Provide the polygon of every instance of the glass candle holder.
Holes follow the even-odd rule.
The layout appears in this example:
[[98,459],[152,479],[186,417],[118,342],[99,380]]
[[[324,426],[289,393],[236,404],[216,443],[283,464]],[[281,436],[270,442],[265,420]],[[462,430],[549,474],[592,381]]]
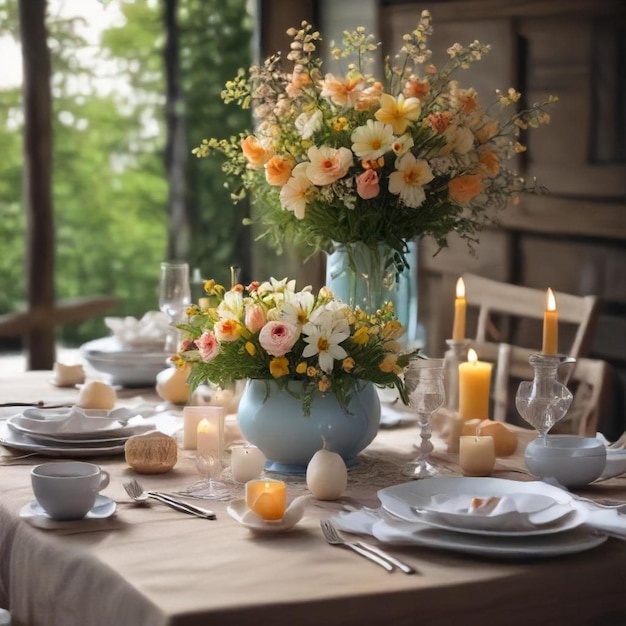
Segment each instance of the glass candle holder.
[[459,372],[458,368],[459,364],[467,360],[467,354],[469,343],[468,341],[456,341],[452,339],[445,340],[449,348],[444,355],[444,363],[443,367],[444,371],[445,402],[444,407],[450,411],[457,413],[459,406]]

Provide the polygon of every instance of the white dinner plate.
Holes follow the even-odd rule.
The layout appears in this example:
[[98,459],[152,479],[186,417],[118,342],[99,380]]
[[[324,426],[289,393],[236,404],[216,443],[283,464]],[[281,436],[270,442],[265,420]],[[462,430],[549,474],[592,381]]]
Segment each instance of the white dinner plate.
[[78,523],[95,520],[104,520],[113,516],[116,512],[117,506],[115,501],[99,493],[96,497],[95,504],[85,517],[79,520],[54,520],[44,511],[37,501],[33,501],[23,507],[20,511],[20,517],[32,525],[39,528],[52,529],[56,529],[69,528]]
[[416,528],[416,525],[403,522],[390,522],[382,520],[373,525],[373,534],[381,542],[400,545],[412,545],[497,558],[542,558],[577,553],[591,549],[605,542],[609,538],[605,534],[582,527],[555,535],[518,538],[481,536],[452,532],[423,526]]
[[[384,509],[394,516],[404,521],[423,524],[458,533],[497,537],[511,537],[516,538],[555,534],[570,530],[584,523],[588,515],[588,510],[574,501],[570,494],[558,488],[539,481],[524,482],[493,478],[443,477],[414,481],[382,489],[377,493]],[[418,515],[412,508],[419,505],[423,498],[439,494],[454,495],[466,494],[475,497],[501,497],[514,493],[529,493],[549,496],[555,500],[558,514],[554,522],[548,525],[526,530],[512,530],[504,531],[492,529],[477,529],[461,528],[431,516]]]
[[31,452],[35,452],[45,456],[73,458],[103,456],[110,456],[124,453],[124,443],[111,445],[107,443],[76,446],[68,443],[42,442],[38,442],[25,435],[12,431],[5,423],[0,426],[0,444],[13,449]]

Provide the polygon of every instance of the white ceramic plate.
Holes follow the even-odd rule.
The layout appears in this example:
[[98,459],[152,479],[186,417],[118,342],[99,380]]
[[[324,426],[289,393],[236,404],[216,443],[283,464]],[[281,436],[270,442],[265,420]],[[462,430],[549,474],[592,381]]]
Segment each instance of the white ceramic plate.
[[23,507],[20,512],[20,517],[32,525],[39,528],[54,529],[70,528],[78,523],[82,523],[92,520],[103,520],[111,517],[116,513],[117,506],[115,501],[103,495],[98,494],[94,506],[83,519],[79,520],[66,521],[54,520],[44,511],[37,501],[33,501]]
[[[378,496],[384,509],[396,517],[409,522],[426,524],[450,531],[487,536],[506,537],[528,537],[559,533],[575,528],[583,523],[587,518],[588,510],[574,501],[570,494],[558,488],[539,481],[526,482],[492,478],[442,477],[409,482],[379,490]],[[506,496],[515,493],[524,493],[545,495],[554,499],[562,516],[549,525],[527,530],[505,531],[490,529],[476,529],[460,528],[437,518],[419,515],[413,511],[412,507],[417,506],[427,497],[439,494],[454,495],[470,495],[474,497]]]
[[5,423],[0,426],[0,444],[9,448],[31,452],[35,452],[45,456],[74,458],[119,455],[124,453],[124,443],[111,445],[107,443],[101,444],[84,445],[79,446],[66,443],[65,444],[50,442],[38,442],[27,436],[12,431]]
[[228,506],[227,511],[231,517],[251,530],[264,533],[285,532],[292,529],[302,518],[307,503],[311,498],[311,496],[305,495],[294,499],[285,512],[284,516],[281,520],[273,521],[267,521],[248,509],[245,499],[237,499],[232,501]]
[[401,545],[414,545],[451,551],[498,558],[541,558],[578,553],[595,547],[606,541],[607,535],[583,528],[579,528],[555,535],[518,538],[481,536],[452,532],[423,526],[417,529],[412,525],[405,522],[391,523],[381,520],[374,525],[373,534],[379,541]]

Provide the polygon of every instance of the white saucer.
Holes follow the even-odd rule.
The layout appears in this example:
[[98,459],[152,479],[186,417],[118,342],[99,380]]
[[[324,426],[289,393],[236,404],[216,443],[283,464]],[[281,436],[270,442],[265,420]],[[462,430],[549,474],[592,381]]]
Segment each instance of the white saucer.
[[232,501],[228,506],[227,511],[232,518],[253,531],[266,533],[279,532],[285,532],[291,530],[302,518],[307,502],[313,497],[308,495],[298,497],[293,500],[285,512],[284,516],[281,520],[271,521],[265,520],[248,508],[245,499],[237,499]]
[[69,528],[77,523],[95,520],[105,520],[113,516],[117,510],[117,505],[115,501],[103,495],[99,494],[96,498],[95,504],[83,519],[67,521],[57,520],[52,519],[43,509],[37,501],[33,501],[23,507],[19,512],[20,517],[35,527],[46,529],[58,529]]

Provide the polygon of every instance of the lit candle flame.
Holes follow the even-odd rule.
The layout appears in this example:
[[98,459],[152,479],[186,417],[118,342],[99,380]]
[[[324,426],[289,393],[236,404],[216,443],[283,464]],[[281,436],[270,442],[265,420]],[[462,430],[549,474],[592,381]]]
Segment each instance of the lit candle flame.
[[457,279],[456,288],[456,297],[459,298],[465,298],[465,287],[464,282],[462,278]]
[[468,352],[468,358],[467,356],[468,362],[469,362],[473,364],[477,363],[478,359],[477,354],[475,350],[470,348]]
[[556,300],[553,292],[551,288],[548,288],[547,292],[546,303],[546,310],[551,311],[556,311]]
[[199,422],[197,430],[200,433],[208,433],[212,431],[211,426],[209,422],[206,418],[204,418]]

